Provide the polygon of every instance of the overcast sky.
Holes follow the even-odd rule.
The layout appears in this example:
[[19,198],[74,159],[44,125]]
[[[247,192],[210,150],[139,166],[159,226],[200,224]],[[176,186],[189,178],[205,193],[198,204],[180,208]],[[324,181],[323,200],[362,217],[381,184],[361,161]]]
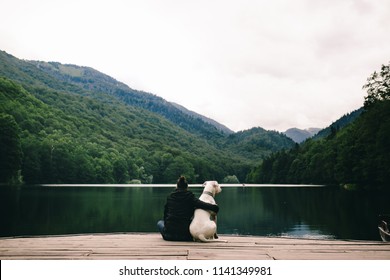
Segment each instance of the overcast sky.
[[361,88],[369,75],[390,61],[390,0],[384,0],[252,0],[192,0],[103,0],[0,0],[0,49],[22,59],[54,61],[92,67],[111,76],[135,89],[150,92],[214,119],[236,131],[258,126],[271,130],[283,131],[291,127],[306,128],[327,126],[343,115],[363,105],[365,93]]

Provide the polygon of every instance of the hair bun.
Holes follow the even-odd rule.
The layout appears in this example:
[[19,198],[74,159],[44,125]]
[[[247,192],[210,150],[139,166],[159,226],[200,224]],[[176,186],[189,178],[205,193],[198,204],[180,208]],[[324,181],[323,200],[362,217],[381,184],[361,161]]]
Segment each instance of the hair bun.
[[188,184],[185,177],[184,176],[180,176],[179,180],[178,178],[177,186],[178,188],[182,188],[183,189],[188,187]]

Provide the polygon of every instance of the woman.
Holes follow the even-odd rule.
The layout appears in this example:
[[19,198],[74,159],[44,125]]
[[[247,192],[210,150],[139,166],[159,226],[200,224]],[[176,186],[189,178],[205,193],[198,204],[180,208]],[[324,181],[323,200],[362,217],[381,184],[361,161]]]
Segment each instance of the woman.
[[157,224],[159,230],[164,240],[175,241],[191,241],[193,240],[189,230],[189,226],[191,222],[195,209],[199,208],[212,211],[218,213],[219,209],[218,205],[206,203],[196,198],[192,192],[188,190],[188,184],[184,176],[181,176],[177,182],[177,187],[167,198],[164,210],[164,220],[160,220]]

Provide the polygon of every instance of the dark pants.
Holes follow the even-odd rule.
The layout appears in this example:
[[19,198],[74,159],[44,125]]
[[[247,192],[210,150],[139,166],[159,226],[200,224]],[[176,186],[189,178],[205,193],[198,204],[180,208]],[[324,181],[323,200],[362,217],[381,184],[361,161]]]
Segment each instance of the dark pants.
[[158,229],[162,236],[163,234],[165,225],[163,220],[159,220],[157,223],[157,227]]
[[163,220],[159,220],[157,223],[157,227],[162,236],[164,240],[171,241],[193,241],[193,240],[192,236],[185,235],[176,233],[170,233],[166,231],[165,225]]

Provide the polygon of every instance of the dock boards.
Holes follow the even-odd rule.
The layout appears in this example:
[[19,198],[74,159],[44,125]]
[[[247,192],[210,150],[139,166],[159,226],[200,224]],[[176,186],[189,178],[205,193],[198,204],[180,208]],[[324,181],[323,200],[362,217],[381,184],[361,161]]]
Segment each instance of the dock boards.
[[0,238],[0,260],[11,259],[103,259],[107,260],[112,259],[170,260],[174,259],[191,260],[202,260],[206,259],[223,260],[242,260],[246,259],[257,260],[390,260],[390,243],[375,241],[362,241],[318,240],[264,237],[221,235],[221,238],[228,240],[228,243],[171,242],[163,240],[158,233],[124,233],[122,234],[98,234],[7,238]]

